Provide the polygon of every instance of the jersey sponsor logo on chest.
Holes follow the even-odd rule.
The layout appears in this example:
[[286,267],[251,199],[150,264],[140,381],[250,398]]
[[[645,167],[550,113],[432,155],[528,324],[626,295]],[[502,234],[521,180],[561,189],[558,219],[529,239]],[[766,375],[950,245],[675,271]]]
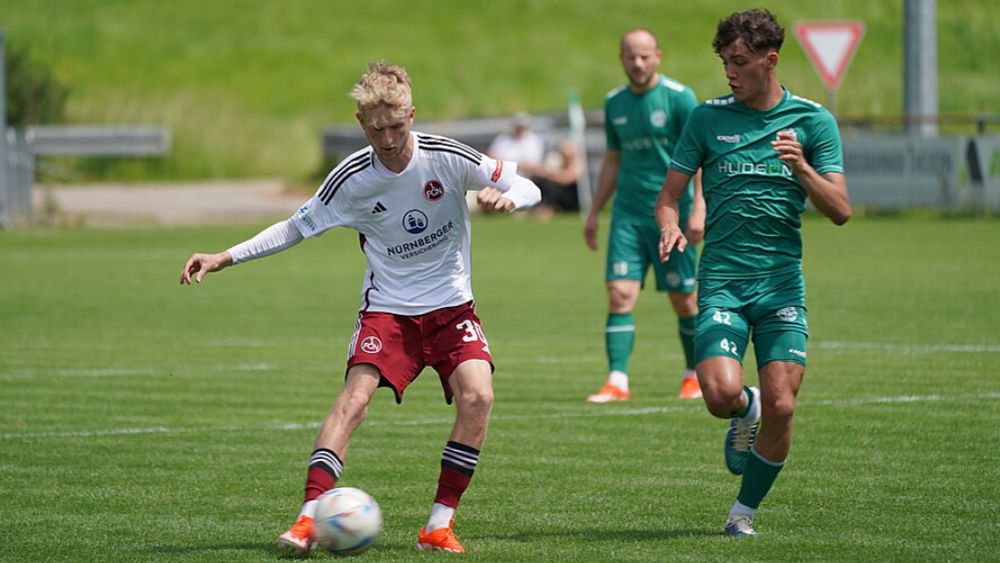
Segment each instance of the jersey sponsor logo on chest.
[[[422,235],[427,228],[427,222],[426,215],[417,210],[412,210],[405,215],[414,221],[410,222],[406,217],[403,224],[405,229],[412,234],[422,234],[420,237],[398,244],[387,246],[386,251],[389,256],[393,256],[403,259],[408,259],[418,256],[439,246],[449,240],[450,234],[455,228],[454,222],[450,221],[444,225],[428,233]],[[415,233],[407,227],[408,223],[414,229],[420,228]],[[424,227],[416,227],[420,223]]]
[[420,234],[426,230],[428,223],[428,218],[426,214],[418,209],[411,209],[405,213],[402,221],[402,225],[405,231],[411,234]]
[[775,159],[768,162],[741,162],[725,161],[719,162],[717,169],[719,173],[729,176],[745,175],[774,176],[793,177],[790,169],[782,162]]

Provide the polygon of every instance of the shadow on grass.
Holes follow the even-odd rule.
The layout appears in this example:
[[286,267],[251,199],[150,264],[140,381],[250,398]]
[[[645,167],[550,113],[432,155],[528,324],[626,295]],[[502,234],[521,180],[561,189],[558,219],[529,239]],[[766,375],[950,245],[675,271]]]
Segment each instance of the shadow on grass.
[[581,529],[545,531],[531,530],[500,534],[477,534],[469,537],[479,539],[491,539],[525,543],[536,541],[543,538],[564,538],[596,543],[628,541],[658,541],[682,538],[722,536],[720,530],[694,529],[633,529],[611,530],[604,528],[598,529]]
[[[286,559],[278,550],[274,542],[266,543],[238,543],[196,546],[198,545],[179,546],[173,545],[162,545],[152,546],[147,550],[153,554],[164,555],[209,554],[216,553],[220,561],[224,560],[222,553],[226,552],[265,555],[269,555],[277,558]],[[380,553],[395,552],[408,554],[417,552],[415,544],[397,545],[377,542],[376,547]],[[314,555],[326,555],[335,556],[319,550]]]
[[[470,534],[466,539],[476,542],[493,540],[518,543],[532,543],[548,538],[558,538],[576,540],[596,545],[604,543],[628,541],[661,541],[682,538],[722,536],[718,530],[695,529],[633,529],[611,530],[604,528],[598,529],[583,529],[540,531],[535,529],[503,533]],[[282,557],[274,544],[270,543],[238,543],[197,546],[193,545],[183,546],[167,545],[151,546],[148,551],[160,555],[208,554],[215,552],[221,556],[222,552],[239,552]],[[397,553],[401,555],[416,553],[413,543],[399,544],[378,542],[375,548],[384,555],[389,552]]]
[[165,555],[173,554],[177,555],[199,553],[224,552],[236,552],[255,553],[262,554],[271,553],[275,555],[279,553],[273,543],[262,544],[260,543],[232,543],[230,544],[204,545],[187,545],[183,546],[175,545],[157,545],[149,547],[148,551],[156,554]]

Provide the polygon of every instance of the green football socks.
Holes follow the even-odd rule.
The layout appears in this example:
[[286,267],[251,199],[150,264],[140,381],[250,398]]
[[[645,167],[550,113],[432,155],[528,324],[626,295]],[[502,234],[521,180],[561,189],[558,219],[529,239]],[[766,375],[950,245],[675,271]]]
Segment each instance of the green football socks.
[[686,369],[691,370],[695,369],[694,350],[694,341],[696,317],[691,317],[684,319],[678,318],[678,330],[685,358],[686,365]]
[[609,365],[609,371],[618,371],[626,373],[629,359],[633,349],[635,335],[634,318],[631,313],[621,314],[609,313],[606,324],[606,349]]
[[762,458],[752,446],[747,460],[737,501],[753,509],[757,509],[764,498],[770,490],[778,474],[784,466],[784,462],[773,462]]

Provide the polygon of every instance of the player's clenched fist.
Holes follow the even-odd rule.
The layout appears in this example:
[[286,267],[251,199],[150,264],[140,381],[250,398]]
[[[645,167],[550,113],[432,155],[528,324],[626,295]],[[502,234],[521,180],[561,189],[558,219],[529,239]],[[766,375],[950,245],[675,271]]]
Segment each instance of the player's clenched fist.
[[503,192],[495,188],[485,187],[479,190],[477,197],[478,204],[484,209],[488,211],[500,211],[505,212],[512,211],[516,206],[511,200],[505,197]]

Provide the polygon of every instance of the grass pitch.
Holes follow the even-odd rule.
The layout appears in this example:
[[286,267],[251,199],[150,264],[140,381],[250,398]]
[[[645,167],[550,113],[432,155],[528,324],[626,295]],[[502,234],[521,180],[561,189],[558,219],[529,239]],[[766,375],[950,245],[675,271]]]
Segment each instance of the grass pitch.
[[[996,560],[1000,495],[997,445],[1000,422],[1000,229],[995,221],[935,218],[856,219],[840,230],[815,217],[804,222],[811,341],[809,364],[798,407],[796,435],[788,465],[758,514],[759,538],[737,542],[721,537],[721,526],[739,485],[724,469],[721,449],[725,423],[709,416],[701,404],[676,399],[682,359],[673,316],[663,296],[645,291],[636,312],[637,342],[631,366],[634,399],[627,404],[589,405],[582,400],[604,380],[602,255],[585,250],[578,220],[565,216],[547,224],[484,216],[473,221],[474,289],[498,367],[494,416],[479,468],[460,509],[457,530],[473,561],[711,560]],[[213,275],[200,287],[178,287],[178,271],[192,250],[216,251],[256,233],[262,225],[189,229],[0,232],[0,560],[161,561],[253,561],[276,559],[273,543],[297,512],[315,429],[338,390],[358,302],[363,261],[351,232],[333,232],[282,254]],[[352,445],[341,484],[363,488],[381,502],[387,530],[361,560],[427,560],[443,555],[420,553],[413,547],[432,500],[440,456],[454,412],[443,403],[434,372],[428,371],[409,389],[400,408],[381,390]]]

